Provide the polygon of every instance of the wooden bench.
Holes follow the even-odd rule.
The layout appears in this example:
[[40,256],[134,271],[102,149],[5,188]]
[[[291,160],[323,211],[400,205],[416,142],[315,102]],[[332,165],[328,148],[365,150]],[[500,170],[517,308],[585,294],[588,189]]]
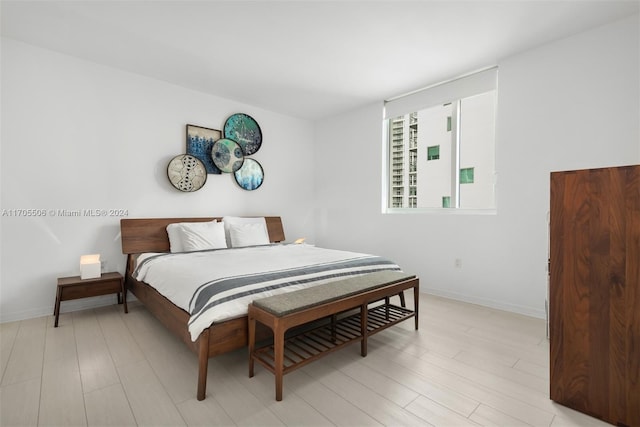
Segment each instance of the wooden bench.
[[[415,329],[418,329],[419,280],[416,276],[396,271],[380,271],[253,301],[248,307],[249,349],[249,377],[254,376],[254,362],[258,362],[275,375],[276,401],[282,401],[283,375],[355,341],[361,341],[361,356],[367,356],[367,337],[412,316],[415,320]],[[414,310],[390,304],[390,297],[411,288],[414,292]],[[264,324],[273,331],[273,343],[256,348],[256,321]],[[313,327],[285,338],[288,329],[313,322]]]

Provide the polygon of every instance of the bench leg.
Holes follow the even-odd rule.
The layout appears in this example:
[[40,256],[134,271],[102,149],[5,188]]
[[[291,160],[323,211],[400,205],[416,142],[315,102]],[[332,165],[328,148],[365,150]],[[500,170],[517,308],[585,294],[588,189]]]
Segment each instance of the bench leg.
[[336,332],[337,314],[336,316],[335,314],[331,316],[331,339],[332,343],[335,343],[336,341]]
[[284,332],[277,324],[274,330],[274,358],[276,398],[276,401],[281,401],[283,392],[284,351]]
[[254,376],[254,361],[255,339],[256,319],[252,316],[248,316],[248,342],[249,364],[249,376],[250,378]]
[[361,333],[362,337],[361,344],[361,356],[366,358],[367,352],[367,347],[368,329],[367,324],[368,326],[368,306],[369,305],[365,304],[361,306]]
[[400,299],[401,307],[406,308],[406,304],[404,292],[405,291],[401,291],[398,295]]

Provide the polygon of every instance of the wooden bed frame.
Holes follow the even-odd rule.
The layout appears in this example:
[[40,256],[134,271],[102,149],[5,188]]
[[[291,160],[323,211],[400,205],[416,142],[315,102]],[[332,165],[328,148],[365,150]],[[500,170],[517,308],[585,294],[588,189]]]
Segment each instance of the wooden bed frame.
[[[199,364],[197,400],[205,400],[208,358],[247,346],[248,342],[248,320],[247,316],[215,324],[204,330],[195,342],[192,341],[188,329],[189,313],[174,304],[146,283],[134,279],[131,274],[134,264],[134,255],[146,252],[168,252],[170,247],[166,226],[178,222],[203,222],[223,219],[219,217],[208,218],[161,218],[139,219],[120,219],[122,252],[128,256],[125,277],[125,291],[130,290],[164,326],[183,341],[198,356]],[[265,217],[271,243],[283,242],[285,238],[281,217]]]

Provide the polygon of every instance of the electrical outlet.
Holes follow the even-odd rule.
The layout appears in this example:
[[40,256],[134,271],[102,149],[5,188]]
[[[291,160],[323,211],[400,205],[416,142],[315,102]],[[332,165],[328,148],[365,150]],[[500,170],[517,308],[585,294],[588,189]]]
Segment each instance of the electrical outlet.
[[456,268],[462,268],[462,260],[460,258],[456,258],[454,262],[455,269]]

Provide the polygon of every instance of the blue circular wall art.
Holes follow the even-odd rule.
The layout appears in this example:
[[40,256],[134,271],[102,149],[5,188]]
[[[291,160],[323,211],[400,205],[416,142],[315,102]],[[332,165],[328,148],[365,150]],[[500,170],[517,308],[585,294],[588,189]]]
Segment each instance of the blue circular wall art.
[[211,150],[211,156],[214,163],[222,172],[228,173],[235,172],[242,167],[244,160],[244,154],[240,146],[236,141],[226,138],[222,138],[214,143]]
[[238,185],[242,188],[249,191],[255,190],[261,186],[264,180],[264,172],[262,167],[259,162],[253,159],[246,158],[241,168],[234,173],[235,179]]
[[169,163],[167,169],[167,175],[172,185],[177,189],[184,192],[191,192],[199,190],[206,183],[207,177],[207,171],[203,162],[191,155],[184,154],[174,157]]
[[237,142],[241,147],[245,155],[251,155],[255,153],[260,149],[262,142],[262,135],[260,127],[254,118],[244,113],[238,113],[230,116],[226,121],[223,128],[224,138],[228,138]]

